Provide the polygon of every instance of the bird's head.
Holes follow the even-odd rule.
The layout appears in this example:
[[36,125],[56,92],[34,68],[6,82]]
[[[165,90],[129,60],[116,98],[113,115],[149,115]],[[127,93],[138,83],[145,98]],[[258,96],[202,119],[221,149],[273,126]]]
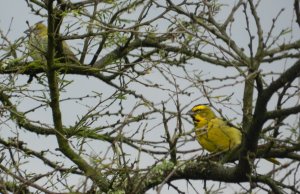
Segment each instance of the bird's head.
[[187,114],[191,116],[194,122],[197,127],[203,127],[201,126],[206,125],[209,120],[216,118],[216,116],[210,107],[206,105],[200,104],[195,106],[194,106]]
[[41,22],[39,22],[37,23],[31,27],[29,28],[31,29],[26,30],[25,33],[30,34],[34,34],[36,36],[47,36],[48,31],[46,26]]
[[47,35],[47,27],[41,22],[37,23],[33,26],[33,32],[34,34],[42,36]]

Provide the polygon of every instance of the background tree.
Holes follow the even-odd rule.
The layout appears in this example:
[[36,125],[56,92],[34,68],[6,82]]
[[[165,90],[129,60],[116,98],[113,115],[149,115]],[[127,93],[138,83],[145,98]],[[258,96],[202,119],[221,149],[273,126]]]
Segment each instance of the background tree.
[[[0,92],[1,134],[0,193],[163,193],[200,193],[204,190],[209,193],[230,189],[243,193],[257,192],[290,193],[299,193],[299,149],[299,76],[300,72],[299,1],[284,1],[287,10],[282,8],[269,18],[264,15],[272,7],[274,2],[242,0],[228,5],[221,1],[152,1],[121,1],[117,0],[109,1],[87,0],[82,1],[52,0],[25,0],[28,9],[48,26],[48,44],[44,62],[32,60],[27,47],[28,40],[26,36],[11,40],[8,35],[11,29],[1,29],[1,79]],[[221,155],[207,155],[195,141],[191,119],[185,114],[194,104],[207,103],[220,115],[242,130],[243,140],[240,149],[225,158]],[[67,41],[78,58],[78,62],[64,60],[63,41]],[[272,167],[259,158],[278,158],[282,165]],[[28,21],[28,28],[35,24]]]

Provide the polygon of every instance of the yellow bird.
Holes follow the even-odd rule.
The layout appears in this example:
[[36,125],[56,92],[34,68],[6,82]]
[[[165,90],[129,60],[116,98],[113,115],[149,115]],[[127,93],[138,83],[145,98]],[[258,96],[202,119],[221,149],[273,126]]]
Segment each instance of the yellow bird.
[[210,152],[218,152],[230,150],[235,148],[241,144],[242,135],[240,131],[233,127],[228,126],[226,122],[219,118],[217,118],[211,108],[205,105],[196,105],[188,113],[192,118],[194,122],[195,128],[196,137],[199,143],[202,147]]
[[[46,26],[41,22],[38,22],[28,30],[24,32],[29,32],[29,39],[28,44],[29,56],[34,60],[41,61],[45,61],[46,59],[47,50],[48,44],[48,30]],[[68,62],[69,61],[75,62],[77,59],[66,42],[62,40],[63,53],[63,57],[64,55]]]
[[[241,132],[237,128],[229,126],[225,121],[217,117],[210,107],[205,105],[200,104],[193,107],[187,114],[191,116],[194,122],[194,128],[197,140],[201,146],[205,149],[210,152],[222,152],[235,149],[241,144],[242,136]],[[272,158],[266,160],[276,164],[281,164],[276,160]]]

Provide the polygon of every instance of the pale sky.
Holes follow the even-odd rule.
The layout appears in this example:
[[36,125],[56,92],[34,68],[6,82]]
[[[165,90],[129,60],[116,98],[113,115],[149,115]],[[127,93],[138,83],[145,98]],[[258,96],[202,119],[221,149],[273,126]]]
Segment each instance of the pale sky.
[[[21,36],[25,36],[23,32],[27,29],[26,20],[31,24],[42,20],[35,16],[34,16],[26,5],[25,1],[19,0],[1,0],[2,6],[0,6],[0,28],[5,33],[6,33],[10,24],[12,25],[8,37],[14,40]],[[266,31],[270,28],[272,20],[281,8],[285,7],[286,11],[283,12],[282,15],[276,24],[277,29],[288,28],[297,24],[291,23],[290,19],[294,13],[291,9],[292,0],[287,0],[283,1],[277,0],[262,0],[259,10],[260,17]],[[79,77],[81,78],[76,78],[73,85],[69,87],[69,91],[68,95],[73,96],[89,93],[95,90],[99,90],[99,82],[92,79],[88,79],[85,77]],[[246,32],[238,28],[244,28],[245,20],[240,12],[236,18],[236,25],[232,27],[232,37],[244,47],[247,48],[248,40],[248,35]],[[54,150],[56,145],[54,138],[42,138],[25,133],[23,139],[28,142],[28,146],[35,148],[44,149],[51,146]],[[62,105],[63,118],[65,125],[70,125],[77,119],[78,113],[86,109],[82,106],[77,106],[76,111],[74,111],[73,103],[66,103]],[[208,66],[204,71],[207,77],[220,76],[232,71],[232,69],[221,69],[210,66]],[[233,92],[236,99],[240,98],[242,94],[242,87],[241,86],[234,88],[230,91],[227,89],[221,90],[223,95],[228,95]],[[47,121],[51,122],[51,113],[39,113],[32,113],[32,117],[37,120]],[[168,96],[150,91],[142,91],[149,99],[157,99],[157,97],[168,98]],[[280,65],[276,66],[270,66],[267,64],[263,68],[267,70],[279,71],[284,67]],[[232,111],[226,110],[225,112],[226,116],[233,118],[237,117]],[[293,39],[300,39],[300,33],[298,27],[298,33],[295,33]],[[33,168],[38,171],[43,170],[43,166],[37,165]],[[172,193],[172,191],[168,190],[166,185],[162,193]],[[110,94],[113,91],[108,87],[103,89]],[[200,190],[202,187],[203,181],[198,181]],[[192,145],[194,149],[200,146],[196,143]],[[155,80],[155,73],[148,78]],[[193,189],[189,189],[190,194],[194,193]],[[186,187],[186,183],[182,183],[182,188]],[[191,67],[191,71],[198,68],[196,67]],[[156,192],[150,190],[149,194],[156,193]],[[229,3],[230,1],[225,0],[221,2]],[[34,163],[28,164],[29,168],[34,164]],[[127,102],[133,107],[133,103]],[[193,100],[198,97],[192,96]],[[200,62],[195,60],[195,64]],[[240,122],[240,117],[236,119]],[[6,136],[1,131],[1,135]],[[61,98],[65,98],[63,94]],[[157,102],[161,102],[160,98]],[[93,104],[92,100],[91,102],[86,102]],[[24,105],[24,109],[26,109],[26,105]],[[217,188],[218,183],[215,183]],[[239,112],[242,110],[236,110]]]

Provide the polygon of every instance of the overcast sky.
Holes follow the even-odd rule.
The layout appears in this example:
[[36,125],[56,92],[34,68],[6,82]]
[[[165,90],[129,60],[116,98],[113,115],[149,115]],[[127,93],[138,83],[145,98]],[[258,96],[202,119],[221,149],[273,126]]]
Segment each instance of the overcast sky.
[[[27,28],[26,20],[31,24],[33,24],[36,22],[41,21],[41,18],[34,16],[26,5],[25,1],[19,0],[1,0],[0,13],[0,29],[4,32],[6,32],[11,24],[11,28],[8,37],[14,40],[21,36],[24,36],[24,32]],[[260,17],[265,29],[269,29],[272,23],[272,20],[276,15],[280,9],[285,8],[286,10],[282,15],[278,21],[276,25],[279,29],[286,28],[297,25],[291,22],[290,18],[292,18],[293,12],[291,8],[293,1],[291,0],[262,0],[259,10]],[[240,25],[244,27],[244,17],[235,17],[236,23],[232,32],[232,36],[242,45],[247,48],[248,40],[248,36],[245,31],[245,33],[241,33],[241,30],[237,29]],[[76,82],[79,86],[74,84],[75,86],[74,88],[70,88],[70,91],[76,93],[79,87],[81,93],[87,91],[92,91],[94,86],[91,80],[87,82],[81,80],[87,80],[83,77],[78,79]],[[71,111],[73,104],[64,104],[65,108],[63,111],[64,119],[66,119],[66,125],[73,123],[73,122],[77,115],[77,112]],[[37,140],[32,142],[32,146],[40,146],[45,148],[50,145],[55,140],[51,139],[46,144],[44,138],[42,143]],[[214,71],[213,69],[207,68],[206,70],[209,76],[214,76],[223,75],[226,70],[222,71]],[[275,71],[281,69],[283,66],[273,66],[271,67],[266,65],[264,68],[268,69],[269,68]],[[148,96],[154,98],[161,94],[153,93],[149,92]],[[299,39],[300,33],[295,33],[293,39]],[[235,89],[240,91],[237,97],[243,93],[240,87]],[[29,142],[33,138],[28,136],[28,139],[25,137]],[[231,1],[224,0],[222,1],[227,3]]]

